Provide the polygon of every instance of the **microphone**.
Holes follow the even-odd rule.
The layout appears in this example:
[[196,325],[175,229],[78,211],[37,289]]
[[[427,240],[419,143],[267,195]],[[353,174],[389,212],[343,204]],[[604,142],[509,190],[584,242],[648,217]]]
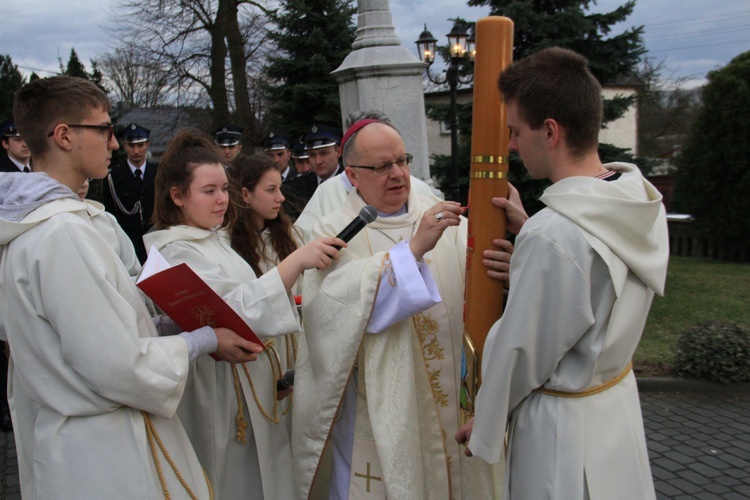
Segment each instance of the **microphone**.
[[290,369],[285,372],[281,378],[277,380],[277,391],[280,392],[289,388],[293,386],[294,382],[295,371],[294,369]]
[[[377,217],[377,210],[371,205],[367,205],[361,209],[358,216],[336,236],[338,238],[346,242],[348,242],[369,223],[374,221]],[[338,251],[342,248],[337,245],[333,245]]]

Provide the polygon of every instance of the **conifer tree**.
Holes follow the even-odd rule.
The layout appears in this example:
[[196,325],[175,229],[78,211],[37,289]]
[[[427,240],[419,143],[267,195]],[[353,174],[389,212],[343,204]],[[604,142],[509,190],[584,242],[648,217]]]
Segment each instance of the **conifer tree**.
[[750,259],[747,239],[750,232],[750,198],[747,194],[750,189],[750,149],[747,144],[750,136],[750,50],[735,57],[724,67],[707,73],[708,82],[702,91],[703,106],[692,127],[681,154],[677,159],[678,169],[675,175],[675,197],[679,210],[692,215],[699,230],[705,235],[714,239],[717,248],[724,244],[731,249],[728,254],[715,256],[744,260]]
[[340,65],[351,50],[355,35],[354,15],[356,10],[352,0],[281,0],[279,10],[271,17],[277,28],[269,35],[278,48],[278,55],[271,55],[265,72],[270,82],[266,87],[272,127],[281,129],[296,135],[302,134],[315,122],[339,125],[341,120],[338,86],[330,73]]
[[88,73],[85,67],[74,48],[71,48],[70,56],[67,63],[64,67],[61,56],[58,59],[61,74],[64,75],[82,78],[91,81],[99,87],[103,92],[108,93],[108,89],[103,85],[103,75],[99,69],[96,61],[92,60],[91,59],[92,71]]
[[10,55],[0,55],[0,122],[10,118],[12,113],[14,94],[24,83],[24,78],[18,69],[17,65],[13,64],[12,60]]

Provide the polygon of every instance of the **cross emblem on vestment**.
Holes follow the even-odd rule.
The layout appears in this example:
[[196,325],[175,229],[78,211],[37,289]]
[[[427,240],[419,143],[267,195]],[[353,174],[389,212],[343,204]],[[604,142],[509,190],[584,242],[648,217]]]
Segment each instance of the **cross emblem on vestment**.
[[370,493],[370,481],[373,480],[382,481],[382,477],[373,476],[370,474],[371,468],[371,463],[367,461],[367,470],[366,474],[357,473],[353,474],[357,477],[363,478],[367,480],[366,491],[368,493]]

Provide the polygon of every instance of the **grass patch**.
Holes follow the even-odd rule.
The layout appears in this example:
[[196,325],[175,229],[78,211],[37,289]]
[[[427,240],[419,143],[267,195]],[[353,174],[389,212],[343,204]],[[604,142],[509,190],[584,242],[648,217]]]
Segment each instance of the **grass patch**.
[[684,328],[706,320],[722,320],[735,322],[750,328],[750,264],[734,264],[694,258],[671,256],[668,270],[665,297],[655,297],[649,315],[642,338],[634,356],[634,363],[644,374],[662,374],[671,370],[677,337]]

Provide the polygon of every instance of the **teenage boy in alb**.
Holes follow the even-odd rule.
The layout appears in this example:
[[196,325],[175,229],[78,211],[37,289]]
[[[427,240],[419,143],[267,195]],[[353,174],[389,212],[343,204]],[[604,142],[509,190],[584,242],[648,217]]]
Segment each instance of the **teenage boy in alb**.
[[17,403],[34,421],[24,423],[24,431],[16,433],[23,498],[210,498],[210,486],[179,421],[174,415],[186,382],[191,360],[213,351],[230,362],[252,361],[261,349],[226,329],[205,327],[196,331],[160,337],[155,325],[170,326],[152,320],[139,293],[122,262],[92,224],[86,204],[77,199],[76,192],[87,178],[104,178],[113,150],[118,148],[108,113],[110,104],[105,94],[89,81],[71,77],[57,77],[30,82],[15,94],[14,116],[34,158],[34,173],[0,173],[0,312],[14,358],[8,387],[19,387],[18,395],[11,392],[11,411]]

